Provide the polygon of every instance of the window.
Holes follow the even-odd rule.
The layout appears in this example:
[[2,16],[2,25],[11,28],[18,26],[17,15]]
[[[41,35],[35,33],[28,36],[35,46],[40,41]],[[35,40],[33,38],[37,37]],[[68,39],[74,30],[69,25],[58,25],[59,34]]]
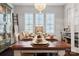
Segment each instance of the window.
[[[44,29],[43,28],[43,32],[45,29],[46,33],[47,33],[51,34],[49,33],[54,34],[54,24],[55,26],[54,22],[55,18],[54,14],[48,13],[46,15],[46,19],[44,16],[46,14],[41,13],[42,14],[38,13],[34,15],[36,16],[34,17],[33,14],[27,14],[29,13],[25,14],[25,31],[31,33],[33,33],[34,27],[35,26],[37,26],[42,25]],[[33,17],[36,19],[33,20]]]
[[33,31],[33,14],[25,14],[25,31],[28,32],[32,33]]
[[44,14],[40,13],[42,14],[38,13],[40,14],[36,14],[35,19],[35,26],[40,25],[44,26]]
[[54,14],[46,14],[46,33],[52,33],[53,35],[54,31]]

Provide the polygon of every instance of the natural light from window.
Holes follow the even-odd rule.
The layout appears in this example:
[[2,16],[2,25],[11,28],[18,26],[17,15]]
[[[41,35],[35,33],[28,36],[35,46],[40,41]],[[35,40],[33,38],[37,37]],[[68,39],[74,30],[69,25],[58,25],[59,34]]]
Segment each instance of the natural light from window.
[[45,13],[47,14],[39,13],[35,14],[35,17],[34,14],[30,13],[26,13],[25,16],[25,31],[31,33],[35,32],[34,31],[35,26],[39,26],[40,25],[44,27],[44,29],[43,30],[47,33],[53,34],[54,32],[55,26],[54,28],[55,24],[55,15],[52,13]]

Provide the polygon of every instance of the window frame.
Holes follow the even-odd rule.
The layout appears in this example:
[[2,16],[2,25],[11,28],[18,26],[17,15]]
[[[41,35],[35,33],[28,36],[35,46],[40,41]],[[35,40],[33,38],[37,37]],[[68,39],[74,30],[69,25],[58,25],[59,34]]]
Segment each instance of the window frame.
[[46,21],[45,22],[47,21],[47,15],[48,15],[52,14],[54,18],[54,20],[53,24],[49,24],[45,23],[45,28],[46,33],[47,33],[46,28],[47,30],[46,26],[47,28],[46,24],[49,25],[53,25],[53,33],[48,33],[50,34],[54,34],[55,32],[55,14],[53,13],[46,13]]
[[[53,25],[53,27],[52,27],[54,31],[53,32],[52,34],[56,33],[55,32],[55,14],[53,13],[42,13],[43,15],[43,20],[44,18],[43,23],[44,28],[43,26],[44,30],[42,30],[46,33],[47,33],[46,29],[46,25],[47,15],[50,14],[48,15],[53,14],[54,20],[53,24],[47,24],[49,25]],[[26,13],[25,12],[24,17],[25,19],[25,14],[29,15],[30,14],[32,15],[33,19],[33,24],[31,24],[33,27],[33,32],[35,32],[35,26],[37,26],[36,23],[36,15],[40,13]],[[26,24],[25,22],[25,26],[26,28]],[[26,29],[25,28],[25,30],[26,30]],[[28,28],[28,30],[29,30],[29,29]]]
[[[34,26],[34,19],[33,19],[34,17],[33,17],[33,13],[26,13],[24,14],[24,18],[25,20],[24,21],[25,21],[25,30],[24,31],[27,32],[29,30],[30,31],[30,27],[27,30],[26,25],[30,26],[30,25]],[[26,14],[28,15],[31,15],[32,17],[31,19],[33,20],[33,23],[31,24],[31,23],[30,24],[26,24],[26,18],[25,18]],[[34,32],[34,27],[32,27],[33,29],[32,32]],[[29,21],[30,22],[30,21]]]

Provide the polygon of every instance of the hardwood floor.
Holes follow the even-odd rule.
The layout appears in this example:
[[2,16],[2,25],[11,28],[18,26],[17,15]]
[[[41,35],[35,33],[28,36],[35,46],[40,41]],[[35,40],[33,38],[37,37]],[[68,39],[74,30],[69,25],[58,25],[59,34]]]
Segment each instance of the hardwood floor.
[[56,53],[24,53],[20,55],[24,56],[58,56],[58,54]]
[[[26,54],[28,53],[24,53],[20,55],[23,56],[58,56],[58,54],[56,53],[30,53]],[[9,48],[7,49],[1,53],[0,52],[0,56],[14,56],[13,50]],[[79,53],[77,53],[66,51],[66,54],[63,56],[79,56]]]
[[0,53],[0,56],[14,56],[14,54],[12,50],[12,49],[9,48]]

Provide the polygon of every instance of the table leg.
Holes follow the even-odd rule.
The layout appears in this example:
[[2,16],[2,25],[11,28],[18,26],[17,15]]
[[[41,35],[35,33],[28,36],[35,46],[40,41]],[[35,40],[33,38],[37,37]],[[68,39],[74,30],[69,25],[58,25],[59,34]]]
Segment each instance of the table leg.
[[14,56],[21,56],[21,51],[19,50],[14,50]]
[[[21,50],[14,50],[14,56],[21,56]],[[65,54],[65,50],[59,50],[58,53],[59,56],[64,56]],[[30,51],[33,53],[35,52]],[[35,55],[37,55],[36,52]],[[51,52],[52,52],[52,51],[51,50]],[[48,55],[49,55],[49,54],[48,53]]]
[[65,50],[59,50],[58,53],[59,56],[64,56],[65,54]]

